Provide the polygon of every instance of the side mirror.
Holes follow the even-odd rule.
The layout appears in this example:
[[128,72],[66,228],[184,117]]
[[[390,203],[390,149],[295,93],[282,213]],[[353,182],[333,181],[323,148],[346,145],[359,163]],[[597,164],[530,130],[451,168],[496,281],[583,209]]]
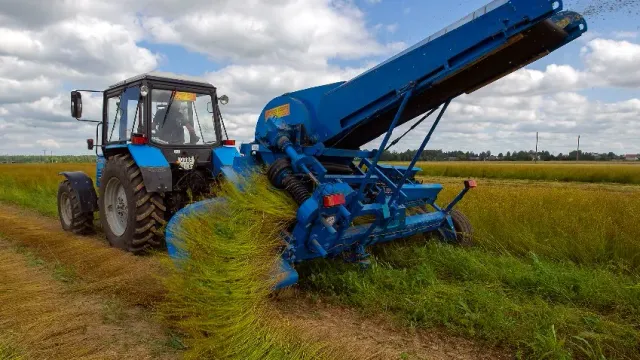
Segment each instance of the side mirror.
[[213,107],[212,102],[208,102],[207,105],[207,112],[211,114],[213,113]]
[[87,142],[87,146],[88,150],[93,150],[94,146],[94,140],[92,139],[88,139],[86,140]]
[[76,119],[80,119],[82,116],[82,100],[81,93],[77,91],[72,91],[71,94],[71,116]]

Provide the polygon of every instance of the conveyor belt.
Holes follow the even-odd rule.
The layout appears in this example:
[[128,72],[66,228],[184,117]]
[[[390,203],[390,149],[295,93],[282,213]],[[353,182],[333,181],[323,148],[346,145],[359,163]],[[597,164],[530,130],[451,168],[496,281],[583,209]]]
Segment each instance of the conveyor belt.
[[[534,4],[551,6],[545,0],[503,1],[491,12],[467,22],[456,24],[454,31],[439,33],[432,41],[433,36],[346,83],[341,84],[327,93],[320,103],[318,114],[324,127],[329,129],[325,138],[320,138],[327,146],[345,149],[356,149],[380,136],[387,131],[399,105],[398,93],[403,91],[400,87],[413,82],[416,86],[413,97],[409,102],[398,125],[406,122],[438,106],[447,100],[483,87],[542,57],[572,41],[586,31],[586,24],[580,15],[572,12],[549,11],[546,15],[534,6],[530,11],[524,7]],[[496,23],[502,22],[511,26],[499,31]],[[541,16],[536,21],[527,16]],[[505,15],[510,15],[512,19],[505,19]],[[480,34],[481,29],[487,33]]]
[[[448,99],[464,93],[471,93],[545,56],[563,44],[568,34],[551,20],[545,20],[524,33],[513,36],[505,46],[468,66],[460,71],[440,80],[424,91],[414,96],[408,105],[400,124],[408,121],[439,105]],[[386,132],[398,107],[392,107],[367,122],[366,126],[358,127],[358,130],[344,137],[337,147],[348,149],[355,149],[373,140]],[[328,146],[336,146],[329,141]]]

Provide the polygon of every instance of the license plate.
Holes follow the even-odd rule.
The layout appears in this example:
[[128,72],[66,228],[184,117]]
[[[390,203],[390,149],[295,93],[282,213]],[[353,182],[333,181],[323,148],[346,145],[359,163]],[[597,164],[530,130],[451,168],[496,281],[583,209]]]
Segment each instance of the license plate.
[[193,169],[195,163],[195,159],[192,155],[191,157],[178,157],[178,163],[180,167],[186,170],[190,170]]

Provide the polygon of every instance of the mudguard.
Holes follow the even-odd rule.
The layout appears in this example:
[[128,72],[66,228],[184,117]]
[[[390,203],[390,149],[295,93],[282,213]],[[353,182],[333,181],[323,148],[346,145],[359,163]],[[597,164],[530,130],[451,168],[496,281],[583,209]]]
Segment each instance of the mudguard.
[[145,186],[148,192],[172,192],[172,175],[170,166],[164,155],[160,149],[146,145],[138,145],[128,144],[127,147],[137,166],[140,168]]
[[70,183],[74,191],[77,193],[80,204],[81,212],[84,213],[94,212],[98,210],[97,195],[91,178],[83,172],[77,171],[72,172],[62,172],[58,174],[65,176],[65,177]]

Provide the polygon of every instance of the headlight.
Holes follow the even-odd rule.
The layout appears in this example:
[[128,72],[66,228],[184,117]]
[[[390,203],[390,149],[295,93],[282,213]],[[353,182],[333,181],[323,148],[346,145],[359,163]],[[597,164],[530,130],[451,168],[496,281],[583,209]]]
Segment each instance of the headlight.
[[142,97],[146,97],[148,95],[149,91],[149,89],[147,85],[142,85],[140,89],[140,93]]

